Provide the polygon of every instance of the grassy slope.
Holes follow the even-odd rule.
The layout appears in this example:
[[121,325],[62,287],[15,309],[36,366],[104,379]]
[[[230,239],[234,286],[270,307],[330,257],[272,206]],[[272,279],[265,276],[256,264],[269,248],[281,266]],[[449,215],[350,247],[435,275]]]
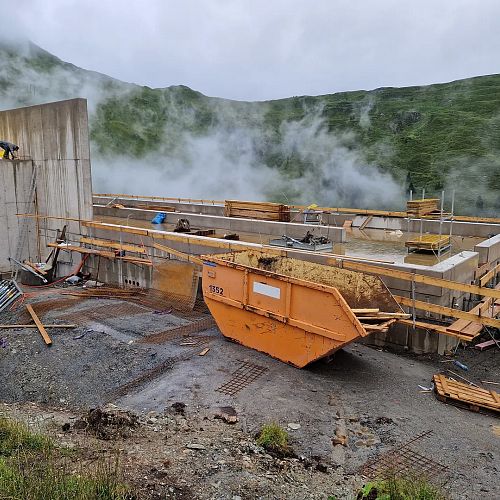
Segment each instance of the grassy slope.
[[[313,97],[296,97],[268,102],[242,103],[207,97],[184,86],[153,89],[123,83],[102,75],[80,69],[36,48],[25,58],[12,49],[0,49],[2,65],[0,76],[0,99],[16,96],[18,104],[28,104],[53,98],[64,98],[91,94],[91,135],[96,151],[104,155],[126,154],[140,159],[147,151],[167,155],[182,155],[182,134],[187,131],[197,136],[234,127],[246,127],[258,135],[255,147],[258,160],[293,176],[300,176],[306,166],[299,156],[281,149],[282,123],[304,119],[314,114],[322,119],[329,132],[338,136],[349,132],[350,139],[343,145],[360,150],[365,160],[392,174],[403,184],[411,183],[417,191],[425,188],[427,193],[436,193],[443,189],[457,188],[460,211],[480,212],[476,204],[479,195],[484,199],[485,211],[491,213],[500,207],[500,75],[485,76],[425,87],[390,88],[342,93]],[[24,78],[33,83],[19,91],[17,83]]]

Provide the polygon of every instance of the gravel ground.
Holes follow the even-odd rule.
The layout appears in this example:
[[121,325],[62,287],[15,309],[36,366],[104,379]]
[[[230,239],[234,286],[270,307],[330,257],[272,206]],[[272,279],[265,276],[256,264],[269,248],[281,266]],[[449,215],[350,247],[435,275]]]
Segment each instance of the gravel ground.
[[[320,361],[303,370],[296,369],[255,351],[225,340],[215,328],[192,335],[209,337],[204,345],[181,345],[177,338],[160,345],[138,343],[145,335],[183,325],[194,319],[172,314],[157,315],[146,310],[128,317],[92,319],[74,330],[50,330],[54,346],[47,348],[36,330],[5,330],[0,332],[4,347],[0,349],[0,400],[10,403],[30,401],[68,409],[83,409],[110,401],[146,417],[153,415],[163,423],[148,430],[147,438],[124,445],[127,453],[153,485],[164,482],[178,498],[286,498],[326,498],[326,494],[335,494],[340,498],[349,498],[360,483],[359,469],[367,460],[402,444],[424,431],[433,430],[432,434],[415,445],[417,451],[449,468],[442,478],[451,499],[495,499],[500,497],[500,425],[496,417],[476,413],[439,402],[431,392],[422,392],[418,385],[429,387],[433,374],[449,369],[479,384],[484,380],[500,382],[499,350],[478,351],[459,348],[455,357],[470,368],[464,371],[439,357],[398,354],[356,343],[337,353],[330,362]],[[278,461],[264,453],[251,451],[254,436],[262,425],[273,420],[288,428],[295,452],[304,459]],[[226,395],[216,390],[230,379],[244,360],[266,369],[263,374],[234,396]],[[232,405],[240,416],[238,424],[230,426],[212,418],[213,408]],[[69,312],[92,310],[94,302],[90,299],[62,311],[46,312],[43,319],[55,322]],[[186,416],[172,416],[168,411],[175,402],[187,404]],[[313,463],[326,467],[326,473],[304,465]],[[202,449],[185,448],[191,442],[201,443]],[[206,346],[211,350],[204,356],[196,355]],[[148,467],[162,472],[147,473]]]

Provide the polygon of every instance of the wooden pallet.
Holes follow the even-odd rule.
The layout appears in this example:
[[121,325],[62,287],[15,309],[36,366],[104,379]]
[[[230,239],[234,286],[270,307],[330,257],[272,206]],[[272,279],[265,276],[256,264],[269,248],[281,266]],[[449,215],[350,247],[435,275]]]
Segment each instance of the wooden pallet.
[[462,406],[475,412],[485,411],[492,412],[498,416],[500,413],[500,395],[496,392],[492,390],[488,390],[466,384],[461,382],[457,382],[441,374],[437,374],[433,377],[436,395],[438,399],[446,403]]
[[270,221],[289,222],[290,220],[290,208],[286,205],[276,203],[262,202],[251,202],[231,200],[225,200],[225,217],[232,217],[249,218]]
[[450,243],[450,237],[443,235],[426,234],[409,240],[405,242],[405,247],[419,250],[434,251],[434,250],[438,251],[444,248],[449,247]]

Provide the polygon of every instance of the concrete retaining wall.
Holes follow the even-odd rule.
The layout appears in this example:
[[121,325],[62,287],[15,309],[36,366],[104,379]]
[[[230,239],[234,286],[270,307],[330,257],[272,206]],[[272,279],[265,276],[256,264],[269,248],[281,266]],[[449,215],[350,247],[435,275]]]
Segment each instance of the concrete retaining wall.
[[[228,217],[187,212],[166,212],[166,223],[174,224],[181,218],[188,218],[192,227],[201,228],[216,228],[224,231],[237,233],[241,232],[268,235],[279,237],[285,235],[294,238],[303,238],[308,230],[311,234],[327,236],[335,243],[343,243],[346,239],[345,229],[340,227],[329,227],[307,224],[266,221],[251,219]],[[111,208],[100,205],[94,205],[94,215],[98,217],[100,215],[149,221],[155,216],[158,211],[154,211],[139,209],[123,209]]]
[[[387,217],[373,216],[365,227],[365,229],[374,229],[400,230],[404,232],[420,232],[421,226],[423,232],[439,234],[440,224],[438,220],[414,219],[409,219],[394,217]],[[113,203],[120,203],[132,207],[152,203],[159,206],[169,206],[180,212],[222,216],[224,215],[224,206],[216,205],[168,201],[132,200],[125,198],[116,198]],[[453,221],[452,226],[452,234],[458,236],[472,236],[488,238],[492,235],[500,234],[500,224],[490,224],[470,222],[461,222]],[[322,224],[341,227],[346,220],[351,220],[354,227],[358,227],[366,220],[368,216],[351,214],[322,214]],[[94,197],[94,203],[104,205],[114,199],[103,197]],[[450,234],[450,221],[443,221],[441,228],[442,234]],[[302,216],[292,213],[292,219],[296,217],[299,223]]]
[[[57,102],[0,112],[0,138],[20,145],[19,155],[29,161],[14,161],[2,160],[0,167],[4,172],[2,179],[4,184],[0,190],[0,214],[3,209],[4,219],[12,220],[12,216],[25,211],[29,189],[29,179],[33,168],[36,172],[36,210],[39,215],[89,220],[93,218],[90,155],[88,129],[87,106],[85,98]],[[61,229],[64,224],[68,224],[68,231],[74,234],[79,234],[83,231],[80,223],[75,221],[69,222],[51,219],[39,219],[39,242],[27,248],[24,257],[32,260],[45,259],[50,251],[45,245],[54,240],[56,230]],[[17,242],[16,230],[10,221],[9,226],[9,245],[0,246],[0,266],[5,267],[6,258],[11,254]]]

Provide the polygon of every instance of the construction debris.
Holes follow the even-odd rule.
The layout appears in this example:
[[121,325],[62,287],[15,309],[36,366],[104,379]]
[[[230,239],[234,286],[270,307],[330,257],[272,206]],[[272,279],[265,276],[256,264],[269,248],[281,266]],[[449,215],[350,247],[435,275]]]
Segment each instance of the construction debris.
[[315,236],[307,230],[306,235],[300,240],[284,235],[280,238],[270,240],[270,245],[304,250],[317,251],[327,251],[333,249],[333,242],[324,236]]
[[230,424],[234,424],[238,422],[238,416],[236,410],[230,406],[220,407],[216,409],[214,416],[215,419],[220,419]]
[[486,410],[494,413],[500,416],[500,394],[494,391],[472,386],[461,382],[458,382],[441,374],[438,374],[433,377],[436,395],[438,399],[446,403],[462,406],[473,411],[477,412]]
[[86,416],[74,422],[73,428],[77,430],[84,430],[93,434],[100,439],[107,440],[118,437],[124,437],[128,436],[131,430],[136,428],[139,424],[139,417],[135,414],[129,411],[122,410],[113,406],[109,406],[102,409],[100,408],[91,409]]
[[26,309],[33,319],[46,345],[50,346],[52,343],[52,341],[45,329],[44,326],[40,320],[30,304],[26,304]]

